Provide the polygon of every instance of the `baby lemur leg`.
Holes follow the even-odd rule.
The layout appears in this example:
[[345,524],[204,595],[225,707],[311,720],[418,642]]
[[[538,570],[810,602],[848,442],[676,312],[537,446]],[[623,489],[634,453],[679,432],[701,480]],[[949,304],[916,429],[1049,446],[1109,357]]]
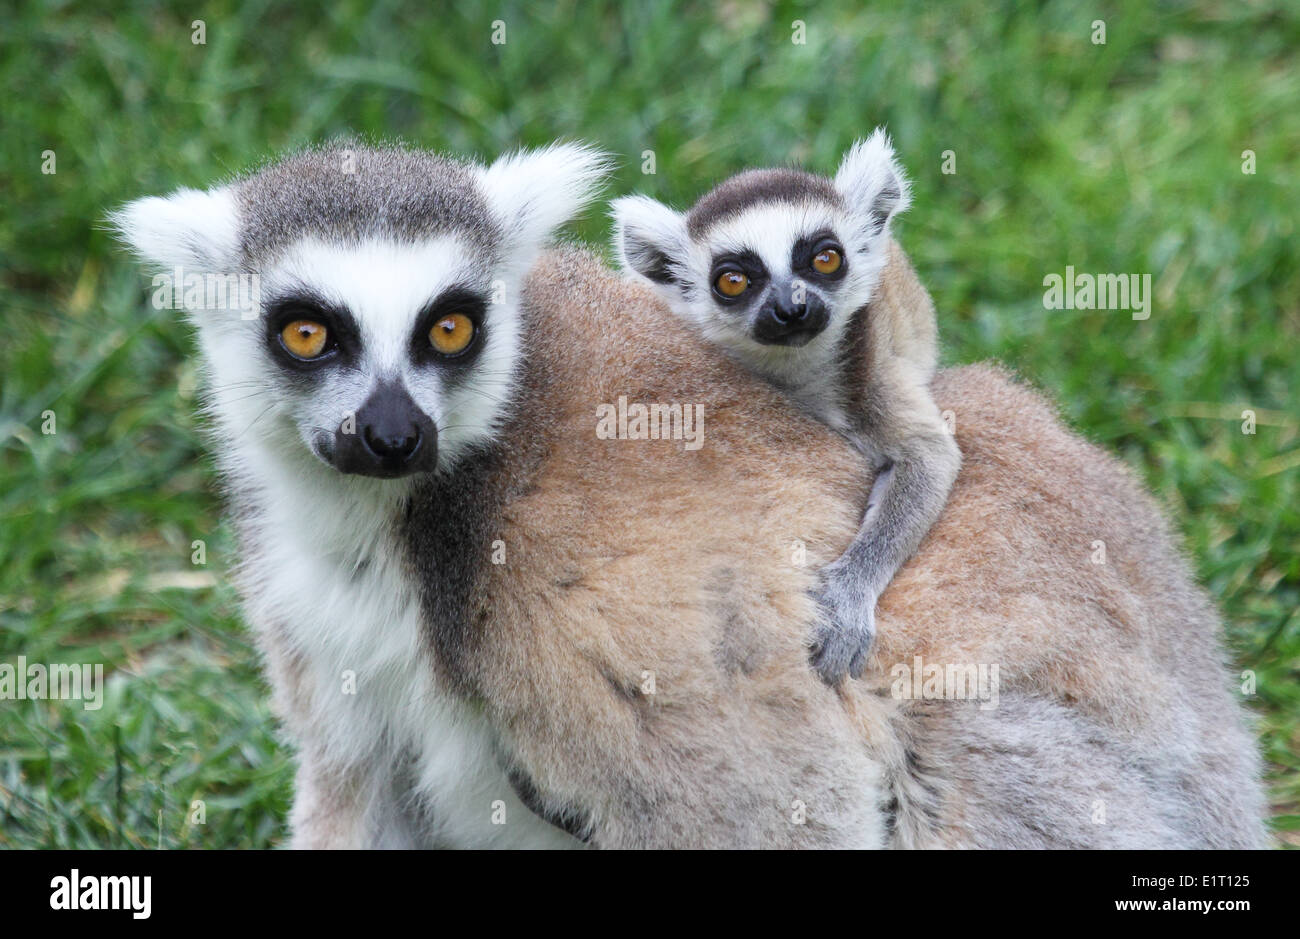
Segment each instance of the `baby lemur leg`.
[[961,458],[954,438],[941,421],[937,408],[931,402],[925,420],[882,454],[889,461],[874,481],[864,520],[853,542],[840,558],[823,569],[819,600],[824,610],[822,628],[814,643],[813,663],[827,683],[836,684],[846,676],[860,677],[874,636],[874,612],[877,599],[904,563],[914,554],[927,531],[939,517],[960,466]]

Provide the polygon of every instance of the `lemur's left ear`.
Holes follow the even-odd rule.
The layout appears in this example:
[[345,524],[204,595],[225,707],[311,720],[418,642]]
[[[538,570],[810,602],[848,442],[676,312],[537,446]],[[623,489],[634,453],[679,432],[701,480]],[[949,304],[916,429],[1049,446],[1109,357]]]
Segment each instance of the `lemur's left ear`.
[[233,191],[229,186],[206,191],[183,188],[165,197],[147,197],[132,201],[110,215],[109,220],[123,241],[145,262],[163,268],[183,267],[196,272],[228,272],[238,267],[239,221]]
[[883,128],[877,128],[868,139],[857,141],[845,156],[835,177],[835,187],[854,211],[869,222],[872,235],[880,234],[893,216],[905,210],[910,204],[909,185],[901,166],[896,159],[890,140]]
[[482,187],[494,213],[505,226],[512,254],[527,253],[530,248],[541,246],[555,230],[585,207],[598,193],[613,165],[608,156],[598,149],[579,143],[556,143],[541,149],[516,152],[502,156],[488,167],[479,170]]

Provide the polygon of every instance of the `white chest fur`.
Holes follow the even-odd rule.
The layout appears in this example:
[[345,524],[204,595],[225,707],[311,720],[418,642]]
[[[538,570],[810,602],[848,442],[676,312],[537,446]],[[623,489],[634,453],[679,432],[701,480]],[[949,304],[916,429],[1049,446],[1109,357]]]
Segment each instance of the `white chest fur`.
[[400,485],[372,480],[340,480],[336,473],[318,481],[309,462],[289,468],[267,459],[255,476],[266,486],[256,499],[259,509],[249,527],[255,552],[241,564],[247,613],[258,628],[275,628],[300,666],[301,678],[289,692],[293,696],[303,754],[360,775],[368,797],[358,829],[364,846],[557,847],[578,842],[529,811],[517,798],[499,761],[491,728],[474,708],[439,688],[424,639],[418,593],[403,565],[393,523],[404,493]]

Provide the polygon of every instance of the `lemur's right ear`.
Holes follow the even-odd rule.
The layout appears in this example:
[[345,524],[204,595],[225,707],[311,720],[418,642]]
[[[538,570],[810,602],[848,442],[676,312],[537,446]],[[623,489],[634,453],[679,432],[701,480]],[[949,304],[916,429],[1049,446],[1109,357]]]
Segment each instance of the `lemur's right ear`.
[[166,197],[147,197],[132,201],[110,215],[109,220],[121,239],[145,262],[164,268],[182,267],[198,272],[223,272],[237,267],[239,232],[238,213],[232,187],[223,187],[207,191],[182,188]]
[[684,216],[655,200],[645,196],[630,196],[617,199],[610,206],[615,225],[615,249],[622,267],[643,277],[660,286],[672,286],[677,284],[689,250],[689,238]]

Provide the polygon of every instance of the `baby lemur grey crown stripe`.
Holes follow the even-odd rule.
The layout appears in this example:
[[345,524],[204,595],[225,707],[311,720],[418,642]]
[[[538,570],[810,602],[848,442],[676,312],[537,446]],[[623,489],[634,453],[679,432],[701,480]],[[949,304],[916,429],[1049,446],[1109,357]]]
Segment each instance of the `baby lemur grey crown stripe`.
[[780,202],[793,203],[805,200],[812,200],[839,207],[843,207],[843,199],[830,180],[796,169],[765,169],[746,171],[728,179],[702,197],[686,214],[687,231],[692,238],[700,238],[721,221],[734,217],[757,204]]

